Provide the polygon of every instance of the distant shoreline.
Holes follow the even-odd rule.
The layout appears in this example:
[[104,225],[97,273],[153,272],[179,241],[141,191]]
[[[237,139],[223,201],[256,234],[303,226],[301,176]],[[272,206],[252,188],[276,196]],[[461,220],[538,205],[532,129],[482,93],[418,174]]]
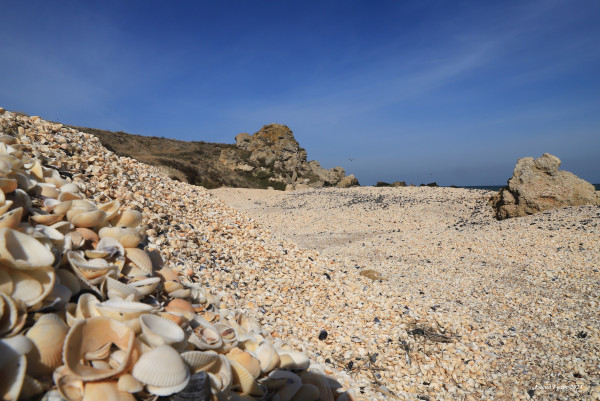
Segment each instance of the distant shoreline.
[[[495,191],[499,191],[501,188],[507,186],[505,185],[500,185],[480,186],[457,186],[459,185],[455,186],[459,188],[472,189],[477,189]],[[595,188],[596,191],[600,191],[600,184],[593,184]]]

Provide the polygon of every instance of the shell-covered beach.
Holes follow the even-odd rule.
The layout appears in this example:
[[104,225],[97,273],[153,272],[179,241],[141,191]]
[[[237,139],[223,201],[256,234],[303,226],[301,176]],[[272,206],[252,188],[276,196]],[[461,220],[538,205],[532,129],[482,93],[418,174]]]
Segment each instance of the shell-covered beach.
[[[287,192],[222,188],[213,192],[170,179],[155,168],[107,151],[95,137],[39,119],[5,112],[0,115],[3,131],[23,142],[25,155],[39,159],[45,168],[62,171],[62,179],[76,184],[83,196],[101,205],[118,199],[121,210],[137,210],[144,217],[139,223],[144,253],[159,253],[166,269],[176,271],[183,282],[200,285],[222,310],[235,310],[260,323],[262,336],[274,344],[288,343],[285,352],[300,351],[310,358],[315,373],[332,378],[327,382],[319,381],[297,364],[289,369],[309,381],[339,385],[320,399],[482,400],[493,399],[598,399],[600,395],[600,318],[598,313],[600,289],[600,207],[563,208],[517,219],[495,220],[488,202],[491,192],[444,188],[367,188],[303,190]],[[245,392],[234,386],[230,400]],[[33,312],[23,329],[31,327]]]

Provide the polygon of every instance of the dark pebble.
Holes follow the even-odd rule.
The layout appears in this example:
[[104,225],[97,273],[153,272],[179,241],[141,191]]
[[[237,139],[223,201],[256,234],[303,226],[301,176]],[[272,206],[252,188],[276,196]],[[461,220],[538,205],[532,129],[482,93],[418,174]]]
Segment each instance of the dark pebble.
[[319,334],[318,339],[322,341],[326,339],[328,335],[327,331],[325,330],[321,330],[321,332]]

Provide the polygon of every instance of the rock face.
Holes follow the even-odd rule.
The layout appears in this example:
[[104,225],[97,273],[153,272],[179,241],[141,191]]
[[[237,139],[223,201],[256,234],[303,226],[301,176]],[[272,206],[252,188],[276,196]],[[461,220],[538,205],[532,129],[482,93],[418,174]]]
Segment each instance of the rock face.
[[[237,148],[249,152],[248,159],[250,163],[260,165],[265,174],[269,175],[270,181],[286,183],[286,188],[308,186],[312,187],[337,186],[346,177],[343,167],[335,167],[331,169],[323,169],[317,161],[307,161],[307,155],[306,150],[300,147],[292,132],[286,125],[276,124],[270,124],[264,126],[261,130],[252,135],[241,133],[235,137]],[[358,185],[358,180],[346,179],[341,185]],[[229,155],[222,155],[223,160],[237,165],[236,161],[228,160]]]
[[555,156],[546,153],[536,160],[530,157],[519,159],[513,173],[512,178],[508,180],[508,186],[501,189],[499,193],[493,196],[490,201],[498,219],[523,216],[554,208],[569,206],[594,205],[600,205],[600,192],[596,191],[593,185],[581,179],[569,172],[557,170],[562,162]]

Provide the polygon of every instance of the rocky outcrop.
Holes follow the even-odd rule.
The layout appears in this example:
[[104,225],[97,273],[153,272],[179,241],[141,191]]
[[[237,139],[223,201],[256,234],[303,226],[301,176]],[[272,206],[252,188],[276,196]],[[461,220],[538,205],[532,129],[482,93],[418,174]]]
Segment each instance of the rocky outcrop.
[[600,192],[596,191],[593,185],[581,179],[569,172],[558,170],[561,161],[555,156],[546,153],[536,160],[530,157],[519,159],[512,176],[508,181],[508,186],[501,189],[499,193],[493,196],[490,201],[498,219],[503,219],[528,215],[554,208],[569,206],[594,205],[600,205]]
[[[336,186],[346,177],[343,167],[335,167],[331,169],[323,169],[318,161],[307,161],[307,154],[305,149],[301,148],[288,127],[280,124],[270,124],[264,126],[261,130],[252,135],[241,133],[235,137],[237,149],[247,152],[247,162],[244,166],[251,164],[258,166],[258,170],[269,176],[270,181],[284,183],[287,189],[306,186],[313,187]],[[221,155],[222,162],[239,168],[241,161],[231,160],[232,152]],[[342,185],[358,185],[358,180],[346,179]]]
[[352,174],[343,178],[338,182],[336,186],[340,188],[347,188],[355,186],[360,186],[358,179]]

